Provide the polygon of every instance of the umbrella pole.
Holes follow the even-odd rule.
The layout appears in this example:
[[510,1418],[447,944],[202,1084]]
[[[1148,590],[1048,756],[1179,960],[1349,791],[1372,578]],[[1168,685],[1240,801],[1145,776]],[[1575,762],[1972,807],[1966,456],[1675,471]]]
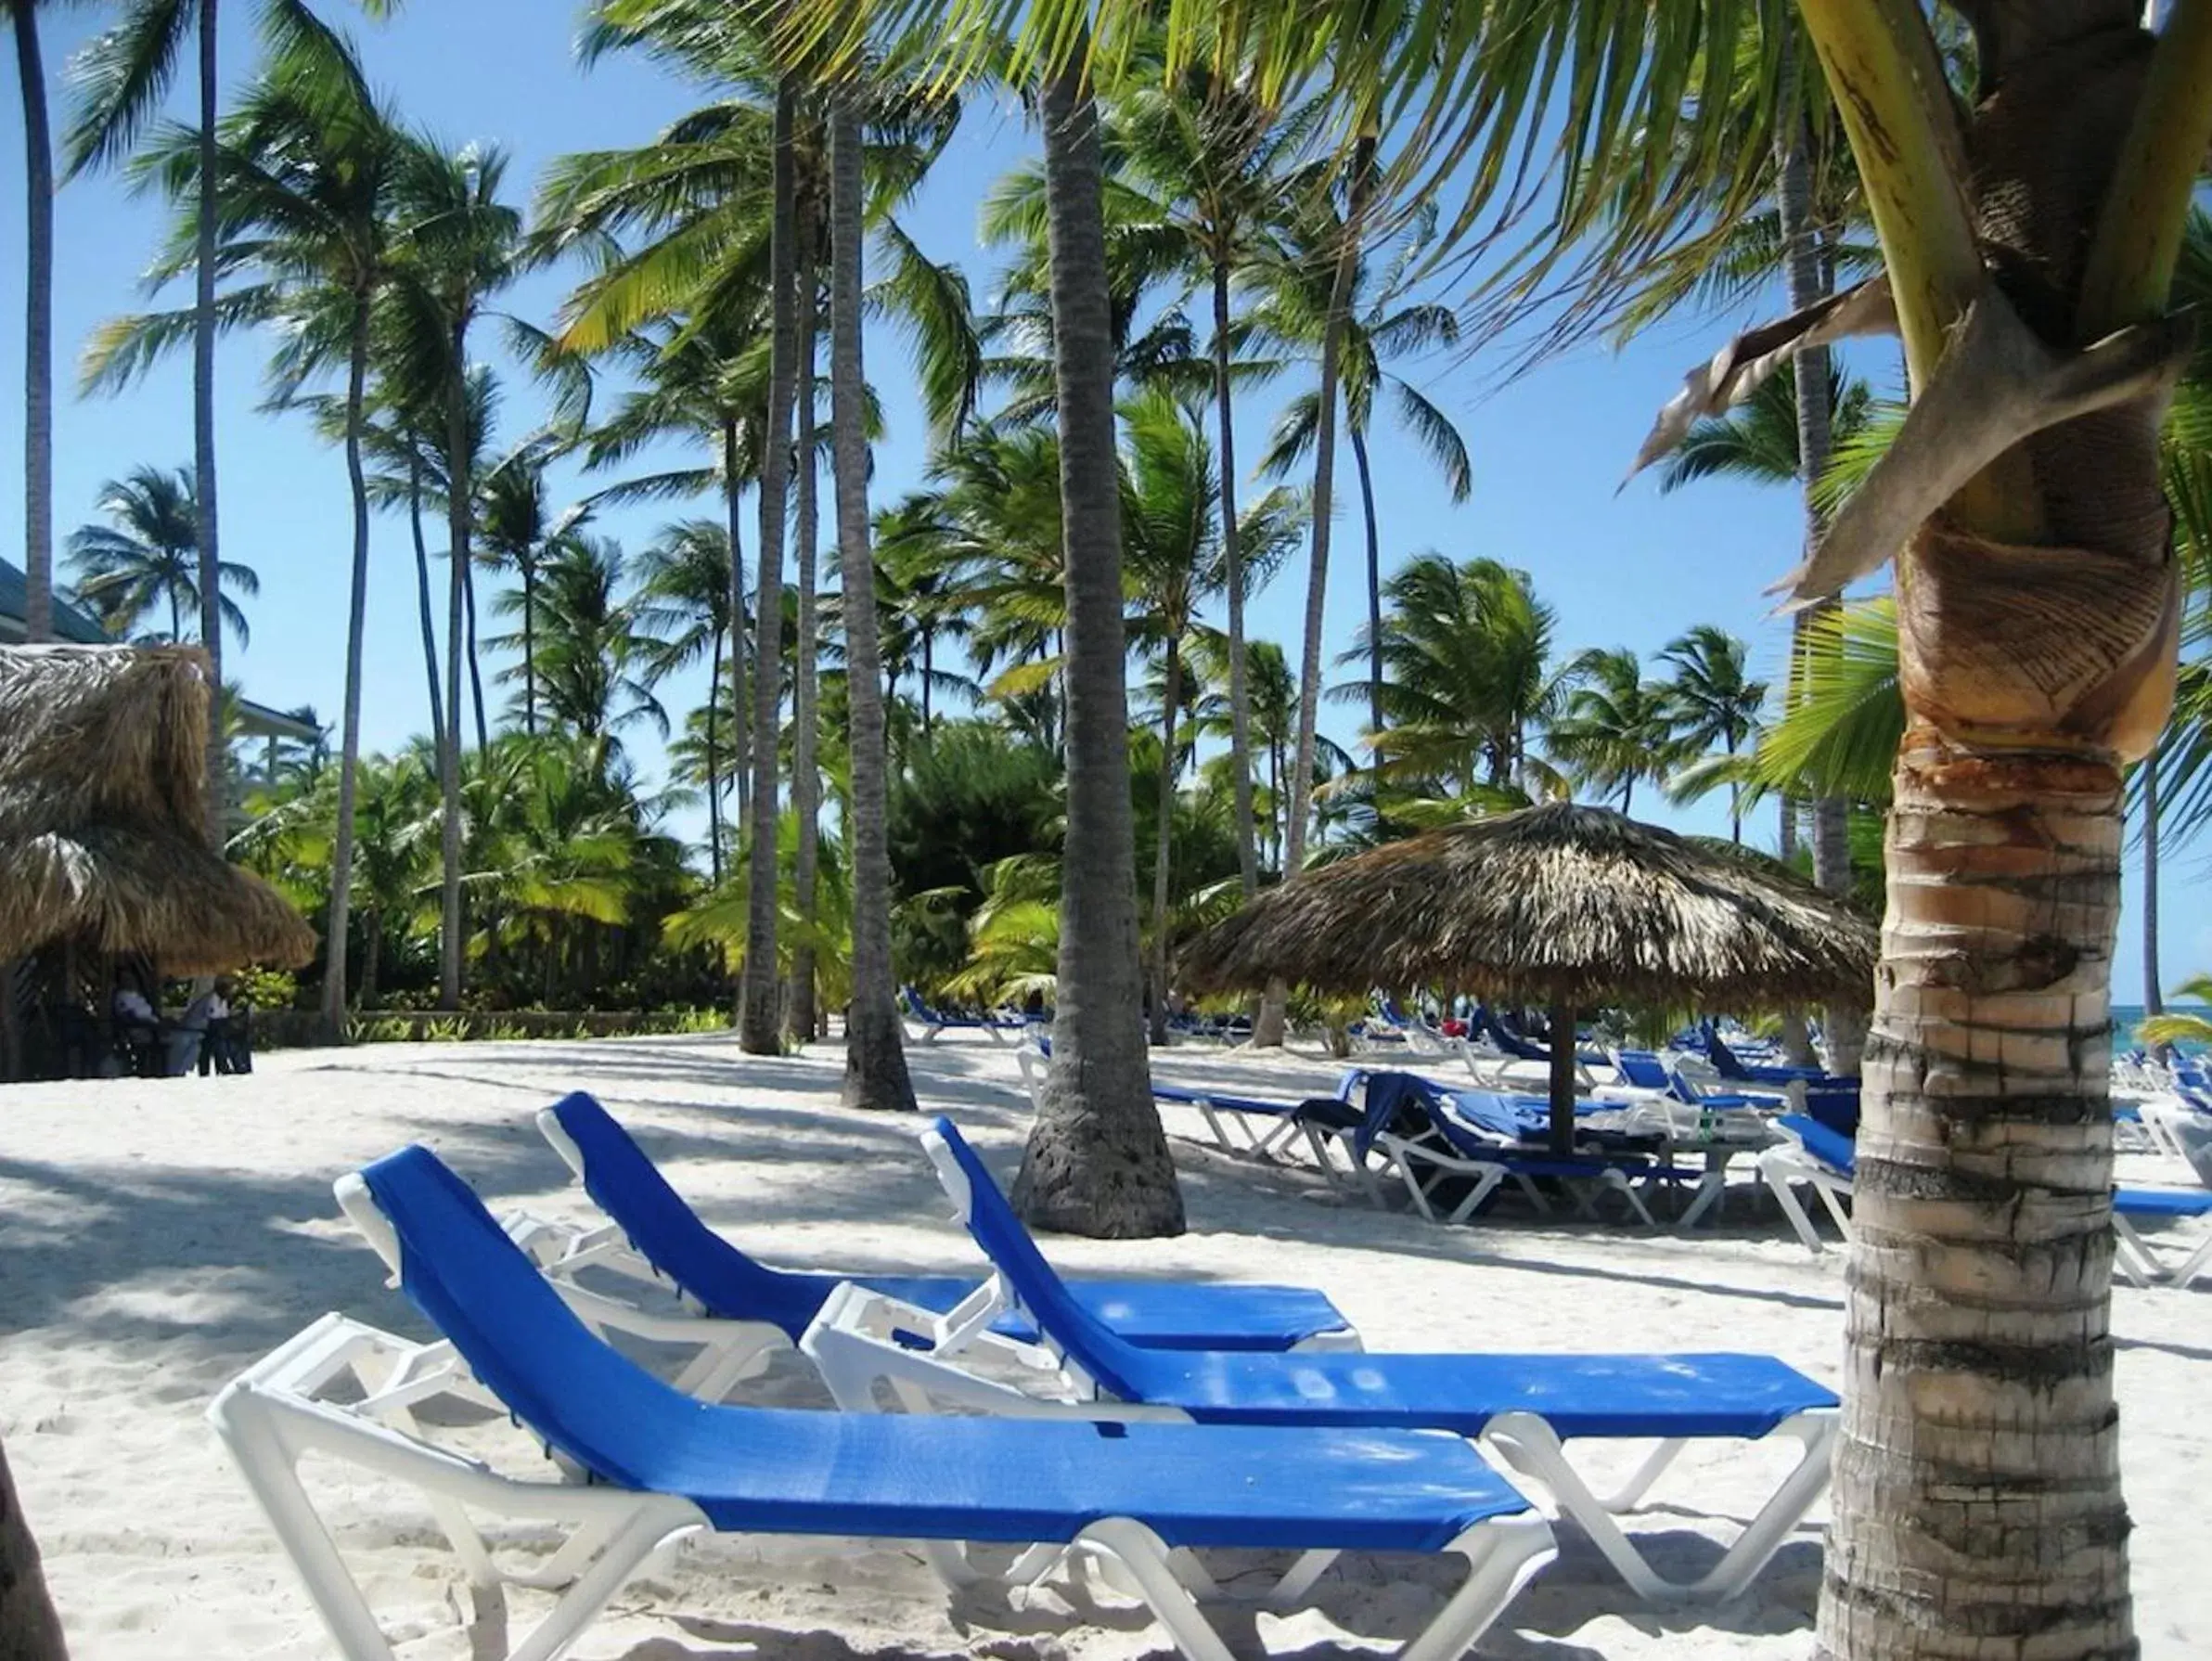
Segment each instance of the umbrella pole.
[[1570,1154],[1574,1150],[1576,1051],[1575,1019],[1574,1006],[1555,1000],[1549,1007],[1550,1046],[1550,1136],[1551,1151],[1557,1154]]

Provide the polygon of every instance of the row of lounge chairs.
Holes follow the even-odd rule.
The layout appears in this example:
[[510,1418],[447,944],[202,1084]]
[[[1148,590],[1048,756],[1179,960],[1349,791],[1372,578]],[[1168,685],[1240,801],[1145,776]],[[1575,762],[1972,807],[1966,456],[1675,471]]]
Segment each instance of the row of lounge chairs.
[[[580,1233],[523,1216],[501,1226],[463,1181],[425,1148],[408,1147],[338,1181],[337,1199],[442,1339],[419,1345],[333,1313],[288,1342],[225,1387],[210,1412],[348,1661],[390,1661],[391,1646],[297,1475],[302,1457],[319,1452],[414,1486],[479,1589],[513,1579],[559,1593],[548,1615],[509,1652],[513,1661],[553,1661],[657,1552],[700,1532],[907,1539],[955,1586],[979,1577],[973,1542],[1023,1547],[1003,1577],[1034,1582],[1074,1557],[1114,1564],[1192,1661],[1228,1661],[1204,1603],[1222,1594],[1193,1552],[1230,1547],[1290,1554],[1271,1602],[1302,1605],[1337,1552],[1452,1552],[1468,1561],[1467,1580],[1403,1654],[1413,1661],[1455,1661],[1555,1552],[1550,1511],[1581,1527],[1632,1588],[1659,1602],[1725,1598],[1743,1590],[1825,1487],[1837,1402],[1830,1391],[1772,1358],[1740,1355],[1390,1355],[1356,1352],[1358,1337],[1318,1292],[1062,1281],[1029,1238],[987,1171],[946,1120],[930,1125],[922,1144],[991,1272],[981,1281],[802,1275],[761,1265],[701,1222],[622,1128],[586,1096],[570,1096],[539,1121],[611,1221]],[[1687,1585],[1663,1580],[1622,1526],[1688,1442],[1774,1437],[1800,1445],[1791,1471],[1712,1569]],[[432,1441],[418,1410],[442,1396],[509,1414],[545,1448],[549,1464],[534,1477],[509,1476]],[[795,1343],[819,1371],[841,1410],[794,1411],[724,1401],[775,1350]],[[1659,1447],[1617,1494],[1594,1494],[1566,1456],[1570,1443],[1653,1437]],[[560,1548],[525,1571],[499,1563],[478,1517],[511,1517],[573,1529]],[[664,1277],[698,1312],[666,1316],[584,1282],[594,1270]],[[623,1333],[697,1352],[672,1384],[605,1341]],[[881,1413],[884,1387],[906,1412]]]

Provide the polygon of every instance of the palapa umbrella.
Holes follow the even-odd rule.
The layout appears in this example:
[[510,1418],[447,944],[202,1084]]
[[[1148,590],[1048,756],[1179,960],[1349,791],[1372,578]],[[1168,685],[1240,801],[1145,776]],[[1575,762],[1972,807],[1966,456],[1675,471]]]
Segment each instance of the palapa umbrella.
[[0,649],[0,963],[30,955],[55,941],[73,938],[107,954],[143,954],[176,973],[214,972],[258,962],[294,967],[313,956],[314,932],[271,886],[225,861],[208,836],[204,769],[209,691],[204,656],[191,648],[49,647]]
[[1555,803],[1452,826],[1338,861],[1259,897],[1190,943],[1178,957],[1179,979],[1193,990],[1259,986],[1276,979],[1337,994],[1434,984],[1550,1008],[1551,1135],[1556,1149],[1573,1146],[1575,1011],[1612,998],[1660,1001],[1687,996],[1725,1006],[1793,1007],[1841,997],[1871,998],[1879,935],[1858,914],[1758,856],[1715,850],[1604,808]]

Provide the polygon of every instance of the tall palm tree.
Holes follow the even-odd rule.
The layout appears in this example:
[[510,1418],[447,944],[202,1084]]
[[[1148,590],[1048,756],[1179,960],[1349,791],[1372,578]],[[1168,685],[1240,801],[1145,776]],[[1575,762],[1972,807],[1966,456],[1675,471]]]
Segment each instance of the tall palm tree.
[[48,102],[34,0],[8,0],[18,66],[23,120],[26,180],[25,402],[24,541],[26,586],[26,639],[33,645],[50,638],[53,628],[53,405],[52,357],[54,174]]
[[[1231,287],[1278,253],[1277,238],[1291,193],[1301,186],[1302,154],[1326,113],[1325,102],[1311,99],[1278,119],[1245,88],[1195,66],[1173,85],[1138,87],[1112,101],[1119,163],[1115,183],[1122,192],[1144,191],[1146,212],[1181,238],[1183,261],[1208,291],[1212,328],[1210,344],[1221,502],[1235,503],[1238,485],[1232,389],[1235,340]],[[1246,580],[1236,513],[1230,512],[1222,521],[1232,788],[1242,892],[1247,899],[1258,891],[1245,638]]]
[[1161,754],[1153,879],[1151,1029],[1154,1043],[1166,1041],[1166,1004],[1175,781],[1179,764],[1178,724],[1185,702],[1184,662],[1202,605],[1227,591],[1229,520],[1241,519],[1240,576],[1255,572],[1263,582],[1286,554],[1298,522],[1297,504],[1280,488],[1241,514],[1224,514],[1205,433],[1172,395],[1154,389],[1126,406],[1123,490],[1124,560],[1141,603],[1137,636],[1161,651],[1163,668]]
[[1635,652],[1624,648],[1586,651],[1576,661],[1575,671],[1577,683],[1548,736],[1549,749],[1582,784],[1603,793],[1618,790],[1620,812],[1632,812],[1634,785],[1640,780],[1662,779],[1679,754],[1666,687],[1645,678]]
[[[796,825],[793,850],[793,907],[796,923],[785,1011],[785,1036],[793,1046],[802,1046],[817,1037],[818,959],[816,946],[820,864],[819,663],[817,388],[821,242],[828,218],[823,179],[810,175],[800,180],[795,205],[797,267],[795,273],[796,412],[794,455],[795,629],[792,703],[791,813]],[[819,152],[818,140],[805,149]]]
[[[1747,676],[1745,644],[1713,624],[1698,625],[1663,648],[1660,657],[1673,671],[1662,692],[1684,756],[1704,755],[1717,743],[1731,759],[1755,731],[1768,694],[1767,685]],[[1731,841],[1742,842],[1742,797],[1740,785],[1730,781]]]
[[1112,327],[1107,290],[1099,115],[1084,52],[1045,75],[1042,90],[1066,605],[1067,802],[1053,1052],[1014,1190],[1015,1204],[1033,1224],[1108,1238],[1174,1234],[1183,1228],[1182,1199],[1151,1090],[1143,1028],[1129,787],[1121,526],[1115,449]]
[[[216,265],[258,277],[215,302],[219,324],[288,319],[272,368],[280,398],[328,367],[343,364],[346,388],[345,447],[354,520],[339,814],[322,1005],[326,1026],[334,1038],[343,1035],[355,777],[358,760],[370,507],[363,461],[362,431],[375,303],[390,272],[392,189],[400,154],[393,121],[372,94],[349,42],[295,5],[279,3],[266,12],[270,60],[223,127],[215,151],[220,231]],[[140,178],[161,186],[182,219],[153,275],[161,280],[204,264],[199,216],[206,148],[199,134],[162,128],[135,165]],[[96,386],[125,384],[166,348],[199,332],[196,311],[122,319],[97,331],[87,352],[87,377]]]
[[[191,470],[139,467],[124,478],[103,483],[97,506],[112,523],[80,527],[67,540],[75,597],[112,635],[128,637],[157,607],[167,606],[170,642],[186,641],[185,616],[190,613],[196,630],[207,613],[199,587],[201,572],[195,541],[199,521]],[[251,598],[259,594],[259,576],[251,567],[225,561],[219,567],[222,586]],[[225,593],[215,609],[225,627],[245,645],[251,635],[242,608]]]
[[537,734],[537,687],[535,666],[535,596],[540,571],[555,546],[590,517],[588,505],[553,514],[547,496],[546,473],[550,445],[541,437],[525,442],[482,475],[478,484],[475,550],[480,560],[494,571],[513,571],[520,584],[520,673],[522,683],[521,716],[525,734]]
[[727,574],[731,560],[726,528],[709,519],[693,519],[664,526],[640,560],[637,624],[649,641],[645,683],[655,687],[671,674],[694,666],[703,654],[708,660],[710,696],[704,707],[702,764],[709,830],[710,881],[718,888],[723,879],[722,797],[724,792],[718,723],[723,664],[731,634]]
[[[1354,454],[1364,520],[1370,640],[1370,729],[1382,731],[1385,713],[1380,537],[1369,443],[1378,398],[1388,392],[1398,426],[1443,477],[1453,502],[1465,502],[1472,487],[1472,466],[1463,437],[1452,418],[1410,381],[1383,367],[1392,357],[1455,346],[1460,337],[1456,315],[1448,305],[1408,299],[1410,276],[1437,239],[1434,205],[1426,203],[1411,218],[1390,258],[1377,267],[1362,253],[1354,273],[1349,313],[1341,319],[1340,370],[1345,434]],[[1317,348],[1328,325],[1329,289],[1316,280],[1317,262],[1311,257],[1280,263],[1273,290],[1258,319],[1265,333],[1292,347]],[[1294,398],[1280,415],[1260,465],[1262,472],[1283,477],[1314,449],[1319,426],[1318,389]],[[1292,227],[1312,251],[1332,250],[1346,232],[1342,221],[1324,208],[1305,214]]]
[[868,470],[862,328],[864,211],[860,118],[863,91],[848,77],[829,88],[830,169],[830,363],[833,468],[849,704],[850,838],[852,896],[852,986],[846,1019],[847,1052],[842,1098],[848,1105],[911,1112],[916,1105],[895,1001],[890,925],[890,869],[886,821],[888,787],[881,675],[868,510]]
[[[98,37],[78,58],[74,69],[81,94],[66,142],[69,176],[89,167],[112,166],[126,157],[166,100],[187,29],[195,33],[198,110],[197,212],[194,218],[193,394],[198,549],[202,562],[199,588],[206,602],[199,631],[210,654],[212,685],[223,685],[219,619],[215,614],[220,562],[217,466],[214,417],[214,348],[222,321],[217,302],[219,227],[223,222],[219,119],[219,0],[135,0],[121,24]],[[220,834],[223,798],[215,770],[223,764],[219,735],[212,728],[209,747],[211,833]],[[311,21],[298,0],[268,0],[267,19],[278,31],[295,30]],[[388,14],[395,0],[359,0],[363,10],[375,18]]]
[[442,405],[449,566],[444,733],[438,754],[443,814],[439,1002],[442,1009],[458,1009],[465,945],[462,910],[461,676],[467,629],[476,496],[472,460],[482,426],[470,420],[469,336],[490,299],[520,274],[523,226],[520,212],[498,200],[508,162],[497,148],[472,145],[452,151],[425,135],[403,137],[394,182],[395,249],[386,302],[392,358],[423,404]]
[[[624,592],[629,573],[621,546],[611,539],[574,534],[559,541],[542,569],[537,616],[539,688],[549,730],[585,740],[603,756],[619,753],[618,729],[643,720],[664,737],[669,724],[651,685],[657,642],[647,631],[641,609]],[[499,596],[500,610],[518,613],[521,597],[512,591]],[[518,644],[515,635],[493,642],[503,649]]]
[[794,134],[801,83],[795,71],[785,71],[777,85],[771,132],[771,206],[769,277],[770,358],[759,498],[760,547],[755,595],[759,625],[755,628],[752,789],[749,836],[748,921],[739,1026],[739,1046],[750,1054],[777,1054],[781,1037],[780,980],[776,950],[778,914],[778,735],[782,685],[780,663],[782,573],[786,553],[791,425],[796,393],[796,294],[797,181]]

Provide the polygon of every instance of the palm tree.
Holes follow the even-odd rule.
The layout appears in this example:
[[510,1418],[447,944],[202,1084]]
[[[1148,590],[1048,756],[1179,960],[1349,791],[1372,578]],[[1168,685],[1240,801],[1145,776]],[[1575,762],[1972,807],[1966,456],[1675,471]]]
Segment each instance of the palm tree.
[[[199,586],[205,603],[199,632],[210,655],[212,685],[223,685],[220,622],[214,607],[221,589],[217,475],[214,418],[214,349],[222,319],[217,303],[219,227],[224,222],[219,121],[218,0],[135,0],[122,23],[89,45],[73,66],[81,95],[67,139],[68,175],[123,161],[168,96],[186,29],[195,30],[198,109],[197,211],[193,218],[195,297],[191,318],[197,522],[195,543],[203,562]],[[316,27],[298,0],[269,0],[267,21],[279,33]],[[222,765],[220,737],[211,728],[209,811],[219,819],[224,797],[214,770]],[[390,10],[393,0],[359,0],[364,11],[379,18]],[[32,270],[38,270],[36,237],[32,238]]]
[[890,925],[890,870],[886,822],[888,787],[881,672],[868,511],[868,471],[862,326],[864,212],[860,119],[863,90],[846,78],[830,86],[830,365],[833,470],[847,672],[851,796],[848,817],[853,894],[851,998],[846,1015],[847,1056],[842,1097],[847,1105],[910,1112],[916,1106],[895,1002]]
[[[206,615],[199,587],[200,568],[195,538],[199,521],[192,471],[139,467],[124,478],[103,483],[97,506],[112,524],[84,526],[70,535],[68,548],[75,597],[111,635],[129,636],[157,606],[167,605],[169,641],[185,641],[184,617],[190,613],[197,627]],[[223,586],[251,598],[259,594],[258,575],[251,567],[225,561],[219,568]],[[225,626],[244,645],[251,635],[242,608],[225,593],[216,610]]]
[[1585,652],[1574,663],[1575,685],[1562,715],[1552,723],[1547,739],[1550,750],[1583,785],[1603,793],[1618,789],[1620,812],[1632,811],[1634,785],[1640,779],[1661,779],[1679,754],[1666,686],[1645,679],[1636,653],[1626,648]]
[[[289,319],[273,367],[281,397],[334,362],[346,366],[346,455],[354,521],[339,815],[323,996],[324,1021],[334,1037],[343,1034],[355,775],[358,760],[370,507],[361,451],[374,302],[389,275],[391,192],[399,155],[392,121],[372,94],[349,43],[293,4],[270,9],[271,60],[223,128],[215,154],[221,237],[215,263],[226,272],[251,270],[262,279],[215,302],[219,324]],[[204,264],[199,216],[206,151],[200,134],[165,129],[135,164],[142,180],[158,183],[176,207],[192,204],[153,274],[158,281]],[[87,379],[97,386],[125,384],[167,347],[198,331],[197,311],[126,319],[103,327],[87,350]]]
[[704,709],[702,765],[709,827],[710,881],[718,888],[723,879],[722,801],[724,786],[717,730],[724,655],[731,635],[727,574],[731,561],[726,529],[712,520],[693,519],[664,526],[640,560],[636,621],[648,641],[644,683],[656,688],[670,674],[691,667],[704,655],[708,659],[710,696]]
[[[1663,691],[1677,740],[1686,756],[1704,755],[1717,743],[1731,759],[1755,731],[1767,697],[1768,686],[1747,676],[1745,645],[1713,624],[1699,625],[1664,647],[1660,659],[1674,670]],[[1742,800],[1740,785],[1730,781],[1731,841],[1742,843]]]
[[[1422,793],[1469,795],[1480,790],[1549,793],[1557,782],[1529,749],[1529,734],[1550,724],[1563,710],[1574,677],[1552,656],[1555,612],[1537,597],[1529,574],[1484,558],[1457,564],[1430,551],[1408,561],[1383,586],[1386,603],[1380,637],[1359,643],[1370,663],[1378,650],[1386,667],[1382,706],[1387,727],[1370,739],[1382,779],[1415,785]],[[1331,695],[1356,695],[1366,688],[1344,688]]]
[[[542,568],[537,605],[539,689],[550,730],[583,741],[601,755],[618,753],[617,729],[644,720],[665,737],[668,718],[651,689],[655,641],[646,633],[638,609],[622,594],[628,573],[623,550],[613,540],[575,534],[562,539]],[[511,591],[499,596],[498,609],[510,614],[521,612],[520,595]],[[493,643],[512,650],[520,637],[508,635]]]
[[24,127],[27,214],[25,320],[25,509],[26,640],[33,645],[50,638],[53,627],[53,408],[52,357],[54,177],[48,104],[34,0],[8,0],[19,72]]
[[546,495],[546,470],[552,445],[541,437],[527,441],[482,475],[478,483],[475,549],[478,559],[493,571],[512,571],[520,582],[520,650],[518,668],[522,681],[521,713],[524,733],[534,737],[537,730],[537,686],[535,665],[535,598],[540,571],[556,546],[590,517],[588,504],[554,515]]
[[1067,811],[1053,1052],[1012,1198],[1035,1225],[1105,1237],[1176,1234],[1184,1227],[1181,1195],[1151,1094],[1142,1021],[1128,760],[1121,524],[1115,450],[1112,326],[1107,291],[1099,116],[1083,52],[1045,75],[1042,90],[1066,603]]
[[[1339,378],[1343,391],[1344,427],[1355,457],[1364,517],[1370,639],[1369,708],[1371,731],[1383,731],[1385,713],[1380,539],[1369,444],[1378,397],[1388,392],[1398,426],[1443,476],[1453,502],[1465,502],[1472,487],[1472,466],[1463,437],[1451,418],[1411,382],[1383,367],[1394,356],[1456,345],[1460,337],[1456,315],[1448,305],[1408,300],[1410,275],[1435,241],[1435,210],[1426,205],[1415,213],[1388,262],[1373,272],[1363,254],[1355,270],[1349,314],[1341,319]],[[1328,292],[1316,283],[1314,259],[1285,261],[1259,321],[1265,332],[1293,346],[1315,348],[1327,327]],[[1318,389],[1292,400],[1279,418],[1259,468],[1270,476],[1284,476],[1314,449],[1319,426]],[[1336,248],[1346,228],[1332,213],[1299,227],[1309,250]]]
[[[2135,1036],[2139,1043],[2154,1046],[2191,1044],[2212,1047],[2212,1021],[2194,1013],[2152,1011],[2148,1018],[2138,1025]],[[2212,1004],[2212,974],[2199,973],[2184,981],[2169,996],[2199,1004]]]
[[[1157,640],[1163,658],[1161,755],[1153,881],[1151,1028],[1153,1043],[1166,1042],[1171,868],[1176,777],[1181,756],[1177,731],[1184,702],[1183,661],[1202,605],[1228,588],[1229,520],[1241,519],[1240,576],[1255,573],[1263,583],[1287,552],[1298,520],[1295,502],[1280,488],[1241,514],[1223,514],[1213,458],[1202,431],[1173,396],[1156,389],[1133,401],[1125,411],[1126,441],[1123,490],[1123,530],[1127,568],[1141,600],[1139,637]],[[1226,651],[1235,661],[1238,642],[1229,641]]]
[[508,163],[503,151],[479,145],[450,151],[426,136],[404,138],[394,181],[394,209],[399,224],[385,307],[391,320],[392,357],[420,405],[442,406],[449,567],[444,707],[446,725],[438,753],[443,810],[440,1008],[458,1009],[465,943],[462,914],[461,733],[461,675],[469,606],[475,494],[472,457],[483,425],[470,420],[469,335],[489,299],[519,275],[522,246],[521,216],[498,200]]
[[[1310,100],[1278,120],[1244,89],[1194,67],[1175,86],[1139,87],[1112,102],[1119,163],[1115,183],[1120,192],[1146,191],[1148,214],[1181,238],[1184,262],[1209,290],[1213,393],[1217,426],[1220,501],[1234,504],[1238,483],[1232,393],[1232,283],[1274,255],[1285,201],[1297,184],[1298,158],[1326,113],[1323,101]],[[1246,899],[1258,892],[1244,615],[1247,592],[1237,513],[1223,517],[1229,736],[1241,883]]]

